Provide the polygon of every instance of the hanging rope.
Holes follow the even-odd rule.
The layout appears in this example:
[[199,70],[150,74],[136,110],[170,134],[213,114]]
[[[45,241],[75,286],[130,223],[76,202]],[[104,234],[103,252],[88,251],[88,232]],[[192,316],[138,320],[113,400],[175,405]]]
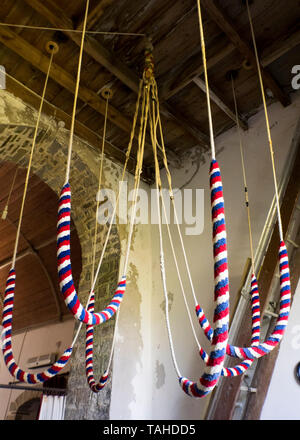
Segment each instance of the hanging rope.
[[290,310],[291,300],[290,277],[288,257],[287,250],[284,242],[280,242],[279,255],[280,286],[280,295],[279,314],[275,324],[274,330],[265,342],[261,343],[254,347],[237,347],[230,345],[228,346],[226,351],[228,355],[242,359],[250,359],[259,358],[267,354],[275,348],[281,340],[285,331],[287,324]]
[[[224,240],[224,229],[221,225],[214,228],[214,253],[215,261],[220,261],[220,252],[224,258],[222,272],[215,269],[215,291],[216,307],[214,315],[215,327],[215,332],[210,355],[204,372],[197,383],[190,381],[182,376],[180,372],[177,364],[170,326],[168,310],[168,300],[162,235],[159,196],[162,198],[161,185],[157,155],[157,149],[156,128],[158,124],[161,135],[161,141],[160,145],[163,152],[165,166],[167,163],[164,148],[161,123],[159,123],[159,117],[157,114],[157,124],[155,111],[153,109],[153,115],[150,119],[151,134],[155,165],[157,197],[157,204],[159,223],[161,273],[165,300],[165,310],[168,334],[173,364],[181,386],[185,392],[195,397],[202,397],[211,392],[218,380],[221,373],[225,356],[225,352],[228,335],[228,325],[229,301],[226,249],[226,240]],[[218,204],[213,204],[213,218],[223,214],[224,216],[224,208],[222,192],[222,188],[220,184],[220,173],[215,160],[211,164],[211,179],[212,201],[218,200]],[[173,193],[170,188],[170,197],[173,198]],[[157,98],[157,88],[153,95]],[[169,183],[171,179],[167,170]]]
[[[79,29],[58,28],[56,27],[37,26],[20,24],[16,24],[10,23],[0,22],[0,26],[9,27],[14,27],[24,29],[39,30],[55,32],[76,33],[83,33],[83,30]],[[137,36],[144,37],[147,35],[142,33],[126,32],[122,32],[98,31],[86,30],[84,34],[101,35],[126,36],[131,36],[135,37]]]
[[263,103],[266,125],[270,154],[272,166],[274,184],[276,201],[277,212],[280,241],[283,241],[283,236],[282,223],[280,211],[280,207],[278,189],[275,166],[273,146],[270,127],[269,118],[268,114],[265,94],[260,64],[258,54],[252,19],[250,11],[249,6],[248,0],[246,2],[249,21],[251,32],[256,61],[259,80],[261,91]]
[[[264,90],[255,39],[252,21],[248,3],[247,1],[247,7],[256,59],[259,78],[263,99],[268,138],[271,158],[274,181],[279,232],[280,239],[279,260],[280,282],[280,295],[279,314],[272,333],[265,342],[259,344],[257,336],[254,340],[252,334],[251,347],[237,347],[229,344],[226,349],[226,353],[231,356],[240,358],[244,360],[249,359],[253,360],[267,354],[276,347],[281,340],[285,331],[287,324],[290,310],[291,300],[290,277],[287,249],[283,240],[282,226],[275,168],[274,157],[269,121]],[[248,210],[249,233],[252,261],[253,275],[254,273],[254,263],[252,239],[249,206],[247,192],[246,192],[246,203]],[[202,316],[208,338],[211,332],[210,326],[204,314]],[[242,147],[241,150],[242,163],[245,188],[246,189],[247,185],[245,177],[245,168]],[[252,331],[258,323],[252,313]],[[236,97],[234,93],[235,106],[237,115]]]
[[[95,227],[93,248],[92,269],[91,271],[92,275],[91,279],[93,284],[94,280],[94,276],[96,255],[97,235],[98,229],[98,213],[100,202],[99,198],[102,181],[102,176],[104,157],[104,151],[106,136],[107,119],[108,111],[108,104],[111,97],[111,91],[107,91],[103,96],[106,98],[105,114],[103,132],[102,141],[102,145],[100,163],[98,184],[97,199],[95,217]],[[108,379],[108,373],[105,371],[100,380],[97,384],[94,379],[93,368],[93,346],[94,330],[93,326],[88,325],[86,328],[86,374],[88,383],[92,391],[97,392],[101,390],[105,385]],[[95,300],[94,293],[91,288],[91,293],[90,298],[88,302],[88,312],[94,312],[94,302]]]
[[249,203],[248,188],[245,168],[245,164],[243,146],[240,124],[239,120],[237,102],[233,76],[231,74],[231,81],[233,97],[234,101],[236,121],[238,134],[239,138],[239,143],[241,160],[243,177],[244,186],[245,194],[245,202],[247,213],[248,226],[249,240],[251,260],[252,272],[253,276],[255,273],[255,264],[253,246],[253,242],[251,222],[250,207]]
[[[182,389],[188,394],[195,397],[203,397],[212,391],[219,379],[223,367],[228,336],[229,314],[229,294],[225,221],[224,210],[223,194],[220,171],[217,163],[215,159],[215,153],[212,122],[209,95],[208,93],[208,105],[211,145],[212,159],[210,171],[211,196],[212,200],[212,220],[214,225],[213,230],[214,251],[215,271],[215,297],[216,307],[214,313],[214,319],[215,325],[213,339],[211,346],[211,351],[203,374],[197,383],[181,376],[177,365],[169,323],[168,310],[168,303],[164,262],[163,246],[161,232],[161,227],[159,227],[161,256],[161,270],[166,306],[166,316],[168,333],[173,363]],[[200,3],[198,0],[198,8],[200,27],[200,33],[204,70],[206,66],[205,48],[200,7]],[[161,122],[158,123],[161,136],[161,148],[164,149]],[[156,155],[156,146],[155,135],[152,140],[154,156]],[[160,180],[156,177],[157,191],[159,190]],[[170,173],[166,171],[170,186],[171,180]],[[167,160],[164,151],[164,165],[167,166]],[[170,198],[174,198],[172,191],[170,187]],[[158,200],[158,211],[160,215],[159,200]],[[206,77],[206,85],[208,89],[207,75]],[[173,211],[176,219],[176,210]],[[159,223],[162,221],[159,217]]]
[[[214,314],[215,330],[210,352],[204,372],[198,382],[193,382],[181,375],[177,365],[170,327],[168,312],[168,304],[166,278],[164,260],[159,202],[159,198],[157,201],[157,207],[159,215],[159,233],[160,237],[161,269],[164,293],[166,305],[165,309],[166,315],[168,333],[173,363],[182,389],[188,394],[195,397],[203,397],[213,390],[221,374],[225,356],[225,352],[228,336],[228,318],[229,306],[227,262],[226,257],[222,258],[226,253],[226,240],[224,240],[224,235],[222,225],[214,227],[214,242],[215,276],[215,294],[216,306]],[[211,177],[212,207],[212,213],[213,219],[224,213],[224,205],[222,201],[222,190],[221,186],[217,186],[220,181],[220,173],[214,161],[210,173]],[[160,178],[156,178],[157,193],[161,193]],[[154,156],[157,154],[154,139],[153,143]],[[158,174],[158,168],[156,164],[156,174]],[[214,203],[218,199],[218,204]],[[214,190],[218,187],[218,191]]]
[[31,384],[44,382],[59,373],[67,363],[72,353],[73,346],[71,345],[51,367],[44,371],[36,374],[29,373],[21,369],[14,357],[12,345],[12,325],[14,302],[15,292],[16,276],[15,265],[24,208],[33,156],[35,148],[40,120],[46,91],[50,72],[55,51],[54,49],[50,51],[51,54],[39,110],[31,148],[30,156],[26,176],[19,218],[15,242],[12,264],[7,280],[4,298],[2,316],[2,324],[3,328],[1,337],[2,341],[2,349],[5,363],[11,375],[15,377],[18,381],[26,382]]
[[[72,149],[73,138],[76,110],[76,105],[79,87],[81,66],[84,38],[88,12],[88,0],[87,2],[81,44],[79,61],[77,78],[75,92],[72,120],[67,162],[65,183],[62,189],[59,203],[57,233],[57,252],[58,272],[61,292],[64,298],[66,304],[76,319],[90,325],[98,325],[110,319],[117,311],[123,298],[126,286],[126,275],[133,229],[133,225],[131,224],[128,241],[128,245],[125,257],[124,274],[119,283],[112,300],[106,308],[98,313],[92,313],[82,306],[77,294],[73,281],[70,257],[70,243],[71,201],[71,193],[69,179]],[[90,295],[92,294],[101,264],[101,259],[98,265]],[[137,169],[142,166],[143,158],[143,152],[138,159]],[[139,141],[145,142],[145,133],[139,135]],[[141,169],[138,177],[135,178],[135,184],[139,185]],[[126,156],[126,166],[129,158],[130,157]],[[130,144],[132,143],[133,137],[131,135]],[[137,193],[137,185],[134,192]],[[136,120],[133,124],[135,129]]]
[[10,201],[10,200],[15,183],[15,181],[17,176],[18,170],[18,166],[15,171],[13,179],[9,193],[8,198],[6,204],[2,213],[2,220],[5,220],[7,217],[8,213],[8,209]]
[[38,132],[41,116],[43,106],[50,73],[51,68],[54,54],[53,50],[51,53],[44,86],[41,100],[38,113],[33,139],[27,171],[25,179],[25,183],[23,193],[19,218],[14,249],[12,261],[12,268],[16,267],[15,266],[16,257],[18,246],[21,228],[22,221],[25,202],[28,186],[30,175],[33,156],[35,149]]
[[98,182],[97,199],[96,203],[95,222],[94,238],[93,245],[92,268],[91,273],[92,275],[91,280],[92,278],[92,283],[93,285],[94,277],[95,266],[96,254],[96,248],[98,229],[98,213],[100,202],[100,201],[99,197],[101,188],[104,157],[104,152],[106,137],[107,118],[108,112],[108,106],[109,100],[111,96],[107,93],[106,99],[105,112],[103,132],[101,153],[100,162]]
[[82,33],[80,49],[78,66],[74,97],[71,123],[69,143],[68,150],[67,162],[65,180],[65,186],[69,181],[70,169],[73,143],[75,123],[76,111],[77,103],[79,88],[81,72],[82,59],[83,55],[84,42],[86,29],[88,14],[89,4],[89,0],[86,1],[86,6]]
[[215,146],[213,128],[212,116],[210,96],[210,91],[208,82],[207,65],[206,52],[204,34],[202,16],[201,11],[200,0],[197,0],[198,20],[199,21],[200,37],[202,55],[204,75],[205,79],[205,85],[206,91],[207,105],[209,125],[211,152],[212,160],[215,160],[216,156],[215,151]]
[[[86,332],[86,374],[88,383],[92,391],[97,393],[104,387],[107,382],[114,349],[119,314],[119,310],[118,308],[116,319],[113,338],[110,355],[107,368],[101,377],[99,382],[97,384],[94,378],[93,365],[93,342],[94,330],[93,325],[88,325]],[[139,108],[141,96],[142,83],[140,83],[139,91],[134,118],[133,131],[130,139],[128,153],[127,157],[129,157],[133,139]],[[94,313],[94,295],[93,288],[95,275],[93,275],[92,285],[90,298],[88,302],[88,310],[90,313]],[[138,177],[141,173],[142,162],[138,159],[137,163],[135,183],[134,191],[136,191],[137,185],[139,186]],[[95,261],[96,240],[97,214],[98,206],[97,204],[96,215],[96,222],[95,231],[94,250],[93,261]],[[109,229],[106,239],[105,245],[102,250],[102,254],[100,258],[100,265],[106,248],[106,246],[110,231]],[[102,164],[100,165],[99,184],[98,192],[99,192],[102,173]],[[138,149],[138,158],[141,158],[141,142],[139,142]],[[122,185],[124,178],[125,170],[127,165],[125,165],[122,175]],[[110,229],[115,215],[115,210],[111,218]],[[121,190],[120,188],[115,206],[117,206]],[[134,202],[136,205],[137,192],[134,198]],[[102,149],[102,159],[103,157],[104,143]],[[135,215],[131,220],[131,225],[134,220]],[[94,265],[93,263],[92,273],[94,274]],[[145,105],[145,99],[142,104]],[[103,126],[106,127],[106,121]],[[142,115],[144,111],[142,108]],[[127,266],[126,262],[125,266]]]

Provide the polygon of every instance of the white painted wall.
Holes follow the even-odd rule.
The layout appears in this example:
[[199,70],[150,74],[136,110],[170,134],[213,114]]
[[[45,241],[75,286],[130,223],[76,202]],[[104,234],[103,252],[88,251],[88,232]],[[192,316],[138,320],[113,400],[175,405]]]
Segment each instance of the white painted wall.
[[295,367],[300,361],[300,280],[299,282],[294,297],[288,324],[284,337],[281,343],[279,352],[266,398],[262,411],[260,420],[300,420],[300,384],[295,377]]
[[[31,330],[26,333],[20,333],[12,337],[12,344],[15,358],[18,362],[21,368],[27,371],[31,371],[35,373],[45,370],[45,368],[30,370],[27,369],[27,362],[29,358],[44,355],[51,353],[58,353],[60,356],[66,348],[71,344],[73,338],[74,328],[74,320],[72,319],[64,322],[34,329]],[[16,390],[0,389],[0,420],[3,420],[11,402],[14,402],[16,399],[23,391]],[[10,382],[14,382],[15,380],[10,374],[1,355],[0,358],[0,384],[7,384]],[[70,369],[68,363],[62,372],[66,372]]]
[[[121,306],[114,353],[112,383],[112,392],[110,412],[110,418],[114,420],[141,420],[151,418],[152,381],[151,362],[151,332],[152,322],[151,318],[152,288],[152,238],[150,225],[140,224],[135,227],[132,241],[128,267],[126,292]],[[127,243],[129,224],[120,229],[120,235],[122,254],[120,265],[120,271],[122,271]],[[128,192],[133,188],[133,177],[128,175]],[[141,188],[148,193],[149,187],[141,182]]]

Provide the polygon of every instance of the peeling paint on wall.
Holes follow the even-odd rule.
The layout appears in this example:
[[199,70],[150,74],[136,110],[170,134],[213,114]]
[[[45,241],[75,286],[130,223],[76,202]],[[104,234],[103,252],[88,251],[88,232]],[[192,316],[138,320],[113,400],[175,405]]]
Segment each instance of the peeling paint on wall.
[[157,360],[156,362],[156,366],[155,370],[156,374],[156,388],[158,389],[162,387],[164,385],[165,381],[165,377],[166,377],[164,365]]
[[[170,313],[173,304],[174,298],[174,294],[172,292],[168,292],[168,310]],[[165,314],[166,302],[164,299],[160,305],[160,309],[161,308],[164,314]]]
[[[117,344],[121,342],[126,344],[126,352],[128,357],[120,359],[119,355],[124,355],[124,351],[120,352],[120,346],[117,354],[118,361],[124,363],[124,374],[126,370],[126,380],[119,376],[114,378],[116,389],[121,385],[122,393],[126,394],[127,406],[122,404],[122,413],[119,418],[128,419],[132,418],[132,414],[131,405],[135,403],[137,398],[136,394],[136,390],[134,386],[135,378],[142,367],[139,354],[143,348],[143,341],[141,331],[141,308],[142,295],[139,289],[138,283],[139,275],[136,265],[130,262],[127,278],[127,287],[120,314],[117,338]],[[129,357],[130,353],[134,353],[134,357]]]

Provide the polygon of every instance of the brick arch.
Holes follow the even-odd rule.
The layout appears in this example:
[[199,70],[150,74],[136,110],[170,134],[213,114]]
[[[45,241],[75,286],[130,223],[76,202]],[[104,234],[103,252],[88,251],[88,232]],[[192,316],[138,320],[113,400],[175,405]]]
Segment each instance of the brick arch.
[[[97,179],[87,163],[74,151],[72,157],[72,164],[70,176],[70,181],[72,192],[72,218],[76,227],[82,250],[82,273],[78,289],[80,298],[85,305],[90,287],[92,255],[92,242],[94,230],[96,201],[95,197],[98,185]],[[66,419],[108,419],[111,388],[110,382],[102,393],[92,396],[86,382],[84,366],[84,346],[85,334],[84,329],[80,335],[70,362],[69,392],[67,397],[66,412]],[[64,182],[65,167],[67,151],[66,143],[56,140],[55,131],[42,128],[39,132],[38,139],[32,165],[32,171],[45,182],[58,194]],[[13,162],[23,167],[27,166],[34,129],[31,125],[9,124],[1,124],[0,129],[0,160]],[[103,270],[100,275],[96,289],[100,294],[96,298],[95,310],[103,308],[111,297],[118,281],[119,263],[121,246],[117,226],[114,225],[111,232],[111,239],[108,246],[103,263]],[[100,377],[106,366],[113,335],[114,319],[110,319],[106,324],[95,329],[95,344],[98,348],[95,354],[95,373]],[[98,253],[108,227],[103,225],[99,242]],[[77,139],[76,141],[81,149],[88,148]]]

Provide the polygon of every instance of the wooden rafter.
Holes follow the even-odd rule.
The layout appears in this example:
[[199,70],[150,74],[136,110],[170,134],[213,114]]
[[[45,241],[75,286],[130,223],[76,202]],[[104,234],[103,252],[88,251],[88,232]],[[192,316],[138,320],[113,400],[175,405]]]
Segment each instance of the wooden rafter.
[[[175,95],[192,82],[195,77],[202,75],[204,71],[203,68],[202,59],[201,55],[198,53],[192,56],[185,64],[172,71],[160,82],[161,90],[160,97],[162,101],[166,101]],[[234,45],[230,43],[225,46],[223,44],[222,47],[207,59],[207,67],[208,69],[213,67],[227,56],[231,54],[234,50]]]
[[[256,61],[254,52],[248,42],[243,39],[228,16],[217,6],[214,0],[202,0],[201,3],[211,18],[227,36],[233,44],[245,58],[249,62],[254,66],[256,66]],[[269,72],[262,66],[261,67],[262,75],[265,86],[271,90],[274,96],[280,101],[283,106],[286,106],[290,104],[289,96],[282,90]]]
[[171,119],[185,126],[185,131],[189,133],[196,141],[200,140],[202,145],[206,147],[209,145],[209,138],[206,134],[202,133],[199,129],[189,124],[189,122],[185,117],[185,116],[181,114],[177,111],[175,111],[166,103],[162,106],[160,106],[160,110],[161,112],[166,118]]
[[[34,46],[12,31],[7,27],[1,25],[0,32],[0,40],[3,44],[23,58],[25,60],[44,73],[47,73],[49,62],[49,58],[40,51]],[[75,81],[72,75],[70,74],[60,66],[53,61],[50,73],[50,77],[59,84],[70,92],[74,94],[75,86]],[[79,98],[90,105],[94,110],[103,115],[105,114],[105,102],[93,91],[82,84],[79,91]],[[126,132],[131,132],[131,122],[126,118],[116,109],[110,104],[108,115],[109,120]]]
[[262,51],[261,60],[261,64],[263,67],[267,66],[284,55],[295,47],[300,44],[300,29],[289,33],[278,40],[273,44],[268,47]]
[[[169,99],[183,89],[193,81],[195,77],[201,76],[203,73],[203,67],[201,55],[197,54],[191,57],[183,66],[179,66],[165,77],[161,83],[161,91],[160,96],[163,101]],[[279,58],[284,55],[295,47],[300,43],[300,30],[293,31],[274,44],[264,49],[261,54],[261,66],[266,67]],[[228,43],[227,45],[220,48],[212,55],[208,57],[207,64],[208,70],[224,59],[233,52],[235,48],[232,43]]]
[[[0,32],[0,41],[9,48],[38,69],[44,73],[46,73],[49,65],[49,58],[36,48],[17,34],[13,32],[7,27],[1,25]],[[105,102],[98,94],[82,84],[79,89],[79,98],[86,103],[100,114],[105,116]],[[72,75],[70,74],[57,64],[53,62],[50,73],[50,77],[56,82],[72,93],[74,93],[75,87],[75,81]],[[132,122],[128,119],[120,112],[111,105],[110,104],[108,111],[108,119],[115,125],[127,133],[131,133]],[[148,151],[152,151],[147,143]],[[147,173],[144,174],[148,177]],[[81,124],[81,130],[83,127]]]
[[[213,102],[215,102],[220,109],[226,114],[230,117],[229,118],[236,122],[236,116],[234,111],[230,109],[228,105],[224,102],[224,100],[220,98],[219,94],[215,93],[213,90],[209,89],[209,95]],[[196,76],[193,80],[193,81],[205,94],[206,92],[205,82],[200,78]],[[244,130],[248,130],[248,125],[244,120],[239,117],[239,124]]]

